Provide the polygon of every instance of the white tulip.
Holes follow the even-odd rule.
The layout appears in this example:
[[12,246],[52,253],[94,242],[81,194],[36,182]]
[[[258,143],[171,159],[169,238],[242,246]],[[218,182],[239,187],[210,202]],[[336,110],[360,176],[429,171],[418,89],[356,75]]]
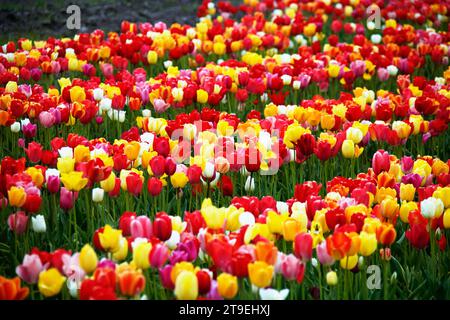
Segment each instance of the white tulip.
[[371,42],[375,44],[377,44],[381,43],[382,38],[381,35],[377,34],[373,34],[371,37]]
[[93,96],[96,101],[98,101],[102,100],[104,96],[104,92],[102,88],[95,88],[93,91]]
[[11,132],[16,133],[20,132],[21,127],[19,121],[18,123],[17,121],[13,123],[10,128]]
[[37,233],[45,233],[46,231],[46,225],[45,220],[43,215],[37,215],[32,217],[32,230]]
[[146,117],[151,117],[151,110],[147,109],[143,109],[142,112],[142,116],[148,118]]
[[256,221],[255,222],[255,218],[253,214],[247,211],[245,211],[239,215],[239,222],[241,227],[247,225],[254,225]]
[[214,175],[215,171],[214,164],[210,162],[207,162],[203,171],[202,174],[206,179],[211,179]]
[[168,247],[169,249],[174,250],[179,242],[180,242],[180,234],[176,231],[173,230],[171,236],[165,243]]
[[111,110],[112,106],[112,100],[108,98],[104,98],[100,100],[99,105],[99,110],[103,111],[102,112],[104,111],[108,112],[107,111]]
[[59,149],[58,152],[61,158],[65,158],[72,159],[73,157],[73,149],[70,147],[63,147]]
[[103,201],[104,197],[104,190],[101,188],[96,188],[92,189],[92,200],[97,203]]
[[255,185],[254,178],[253,178],[250,176],[248,176],[246,181],[245,184],[245,190],[246,192],[250,192],[254,190],[255,189]]
[[262,288],[259,291],[259,293],[262,301],[263,300],[285,300],[289,294],[289,289],[284,289],[279,291],[271,288],[266,289]]
[[285,202],[277,201],[276,207],[278,212],[281,214],[286,213],[284,212],[289,212],[289,207],[287,203]]

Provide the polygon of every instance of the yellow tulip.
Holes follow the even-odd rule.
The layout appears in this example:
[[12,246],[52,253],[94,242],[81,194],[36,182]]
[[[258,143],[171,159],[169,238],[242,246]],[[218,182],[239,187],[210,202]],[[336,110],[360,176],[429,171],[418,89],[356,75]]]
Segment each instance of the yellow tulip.
[[69,173],[65,173],[61,174],[61,180],[64,185],[66,189],[77,192],[84,188],[87,184],[88,183],[88,179],[87,178],[83,178],[83,172],[77,171],[73,171]]
[[209,205],[209,201],[205,201],[208,199],[205,199],[202,204],[201,211],[201,213],[208,227],[214,230],[216,230],[220,229],[224,227],[225,220],[227,217],[227,213],[225,208],[218,208],[212,205]]
[[403,182],[400,186],[400,199],[402,200],[409,201],[413,201],[414,199],[416,189],[415,188],[412,184],[403,184]]
[[198,280],[196,275],[191,271],[182,271],[176,279],[175,284],[174,294],[178,300],[196,300],[198,296]]
[[356,253],[355,255],[349,256],[347,256],[340,260],[340,264],[341,268],[349,270],[355,268],[358,262],[358,256]]
[[66,173],[70,173],[70,172],[74,171],[75,161],[75,159],[69,158],[58,158],[57,163],[57,168],[60,172],[61,174]]
[[74,158],[76,163],[85,162],[89,161],[90,159],[90,152],[89,147],[83,145],[79,145],[75,147],[74,152]]
[[61,290],[62,286],[66,279],[65,277],[61,275],[57,268],[51,268],[50,269],[43,271],[39,274],[38,286],[40,293],[46,297],[51,297],[57,295]]
[[184,188],[186,184],[187,184],[189,180],[187,176],[184,172],[175,172],[170,178],[171,183],[174,188]]
[[450,229],[450,208],[448,209],[444,212],[443,221],[444,228],[449,229]]
[[99,234],[99,240],[102,247],[105,251],[113,252],[113,253],[119,250],[120,248],[120,240],[122,232],[122,230],[118,230],[114,229],[109,225],[106,225],[103,232]]
[[302,231],[302,227],[300,222],[295,219],[291,218],[288,218],[283,222],[282,227],[282,231],[283,237],[285,241],[294,241],[296,235]]
[[132,161],[136,160],[139,155],[140,147],[140,143],[136,141],[132,141],[132,142],[126,144],[125,148],[124,149],[124,153],[130,161]]
[[150,266],[150,261],[149,256],[152,248],[152,244],[148,242],[144,242],[139,244],[133,249],[133,261],[136,265],[139,268],[144,269],[148,269]]
[[175,283],[179,275],[184,271],[194,272],[195,269],[192,263],[184,261],[180,262],[179,262],[174,265],[171,272],[171,279],[173,283]]
[[152,50],[151,50],[149,51],[148,51],[147,55],[147,59],[148,63],[152,65],[152,64],[156,64],[157,60],[158,60],[158,56],[156,52]]
[[342,145],[342,150],[341,148],[342,153],[345,158],[354,158],[355,154],[355,146],[353,141],[348,139],[345,139]]
[[287,220],[289,212],[286,212],[282,214],[277,214],[275,211],[271,210],[268,213],[266,222],[268,226],[271,233],[282,234],[283,232],[283,222]]
[[403,201],[400,208],[399,213],[400,218],[402,222],[407,223],[408,223],[408,217],[410,212],[418,209],[418,207],[417,203],[413,201],[407,202],[408,201]]
[[372,254],[377,248],[377,241],[376,234],[363,231],[359,234],[360,240],[360,244],[359,253],[363,256],[368,256]]
[[22,207],[24,204],[26,200],[26,194],[25,190],[21,187],[12,186],[8,191],[8,197],[9,205],[15,207]]
[[106,192],[110,192],[114,189],[116,176],[114,172],[111,172],[111,173],[108,178],[100,182],[100,185],[102,189]]
[[86,95],[84,90],[85,89],[79,86],[75,86],[70,89],[70,97],[72,102],[82,102],[86,99]]
[[119,242],[119,249],[115,252],[113,254],[113,256],[112,256],[115,261],[121,261],[125,259],[127,257],[128,253],[128,242],[126,238],[122,236],[121,235]]
[[222,297],[227,299],[231,299],[235,297],[238,291],[238,284],[237,277],[229,274],[227,273],[221,273],[217,278],[218,291],[219,293]]
[[199,89],[196,94],[197,100],[197,102],[203,104],[207,103],[208,99],[208,94],[205,90],[201,89]]
[[248,268],[249,276],[251,283],[256,286],[262,288],[269,286],[272,280],[274,269],[273,265],[270,265],[263,261],[256,261],[256,262],[248,264]]
[[87,273],[92,273],[96,268],[98,263],[98,259],[96,254],[93,248],[88,244],[87,244],[85,245],[84,245],[80,252],[79,260],[81,268]]

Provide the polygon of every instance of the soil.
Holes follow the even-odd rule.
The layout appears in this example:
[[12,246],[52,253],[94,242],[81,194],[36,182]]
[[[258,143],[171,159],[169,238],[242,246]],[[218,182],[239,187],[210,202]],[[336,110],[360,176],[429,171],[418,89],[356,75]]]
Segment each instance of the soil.
[[[175,22],[183,24],[194,24],[196,20],[196,9],[202,0],[121,0],[55,0],[51,1],[35,0],[0,0],[0,39],[2,43],[9,40],[16,40],[21,37],[28,37],[33,39],[46,38],[50,36],[72,36],[76,33],[83,32],[90,32],[96,29],[102,29],[106,31],[119,31],[122,20],[134,22],[146,22],[155,23],[161,20],[169,25]],[[70,15],[66,11],[69,5],[78,5],[81,12],[81,30],[69,30],[66,26],[66,21]]]

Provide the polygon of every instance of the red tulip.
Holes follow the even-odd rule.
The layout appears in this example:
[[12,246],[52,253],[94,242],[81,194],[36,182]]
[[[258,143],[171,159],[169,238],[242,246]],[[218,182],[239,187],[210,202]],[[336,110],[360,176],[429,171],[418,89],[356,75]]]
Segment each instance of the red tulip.
[[383,150],[379,150],[373,155],[372,162],[372,166],[373,170],[376,175],[383,171],[389,171],[390,167],[390,164],[389,153]]
[[152,172],[154,176],[158,177],[162,176],[165,172],[165,166],[166,160],[163,156],[159,155],[157,155],[150,160],[149,164]]
[[30,142],[25,150],[27,156],[30,161],[30,162],[35,163],[39,162],[41,159],[43,150],[42,149],[42,145],[39,143],[32,141],[34,142]]
[[143,184],[143,182],[141,178],[137,173],[133,172],[130,172],[126,178],[127,191],[130,193],[135,196],[139,196],[142,190]]
[[161,192],[163,187],[161,180],[155,177],[151,177],[147,182],[147,189],[150,195],[154,197],[158,196]]
[[302,260],[304,262],[311,260],[312,256],[312,244],[313,240],[311,235],[308,233],[301,233],[296,235],[294,242],[294,252],[295,256]]
[[207,271],[201,270],[199,271],[197,271],[196,275],[198,282],[198,287],[200,296],[201,295],[203,295],[209,292],[211,287],[211,277]]
[[125,211],[119,219],[119,229],[123,230],[122,231],[122,235],[126,237],[130,236],[131,235],[130,226],[131,221],[136,217],[136,213],[134,212]]
[[172,223],[170,217],[164,212],[158,212],[154,220],[153,225],[153,230],[154,236],[161,240],[161,241],[165,241],[169,239],[171,235],[172,231]]
[[236,251],[236,252],[233,253],[231,260],[231,268],[232,274],[238,277],[247,277],[248,275],[248,264],[252,262],[254,260],[250,253]]

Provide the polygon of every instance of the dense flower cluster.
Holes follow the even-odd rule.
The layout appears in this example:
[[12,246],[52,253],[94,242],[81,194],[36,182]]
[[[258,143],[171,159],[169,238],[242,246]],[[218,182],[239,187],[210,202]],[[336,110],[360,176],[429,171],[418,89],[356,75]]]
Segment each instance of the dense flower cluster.
[[[0,175],[0,243],[10,248],[11,254],[0,263],[6,277],[0,276],[0,299],[23,299],[31,296],[89,299],[255,299],[313,299],[450,297],[447,275],[450,263],[447,244],[450,226],[450,162],[448,153],[450,112],[450,31],[448,27],[449,1],[246,1],[238,7],[222,0],[215,4],[206,0],[199,7],[196,26],[122,22],[121,33],[98,30],[68,38],[34,41],[23,38],[0,47],[0,129],[2,136]],[[366,289],[366,270],[372,265],[383,267],[383,291]],[[375,12],[375,22],[367,18]]]

